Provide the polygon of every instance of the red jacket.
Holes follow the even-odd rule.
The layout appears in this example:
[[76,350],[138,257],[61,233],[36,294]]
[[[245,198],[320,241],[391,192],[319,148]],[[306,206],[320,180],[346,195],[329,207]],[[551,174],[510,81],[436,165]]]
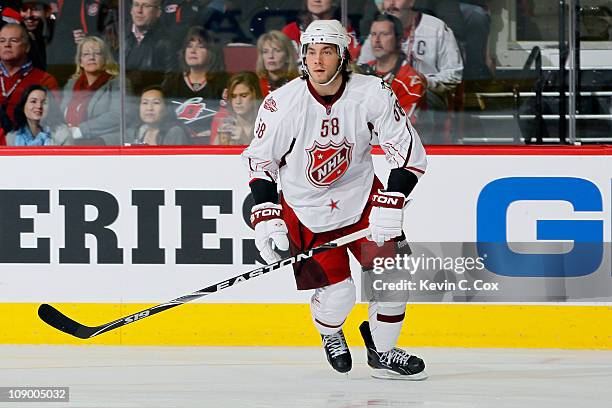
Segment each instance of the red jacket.
[[[425,97],[427,85],[422,82],[415,69],[408,64],[405,60],[395,74],[393,72],[383,73],[376,71],[376,75],[382,78],[385,82],[389,83],[403,109],[410,118],[414,125],[416,118],[414,114],[417,110],[425,106],[426,99]],[[376,61],[371,61],[367,63],[376,69]]]

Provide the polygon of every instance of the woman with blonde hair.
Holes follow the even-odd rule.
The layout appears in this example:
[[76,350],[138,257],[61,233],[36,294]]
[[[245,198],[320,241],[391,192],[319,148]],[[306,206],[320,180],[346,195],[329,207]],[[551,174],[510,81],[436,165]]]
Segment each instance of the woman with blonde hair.
[[73,138],[78,142],[79,139],[101,139],[103,144],[116,145],[120,144],[120,91],[118,73],[118,66],[114,59],[108,46],[102,39],[94,36],[87,36],[78,44],[75,58],[76,70],[64,88],[64,94],[61,107],[67,124],[71,129]]
[[211,142],[211,144],[218,145],[248,145],[251,141],[253,137],[255,121],[262,96],[258,81],[258,77],[255,73],[246,71],[233,75],[227,83],[228,106],[227,110],[222,110],[216,114],[213,120]]
[[297,65],[297,56],[291,41],[286,35],[276,30],[272,30],[260,36],[257,42],[258,57],[256,68],[263,97],[267,96],[269,93],[279,88],[291,80],[299,76]]

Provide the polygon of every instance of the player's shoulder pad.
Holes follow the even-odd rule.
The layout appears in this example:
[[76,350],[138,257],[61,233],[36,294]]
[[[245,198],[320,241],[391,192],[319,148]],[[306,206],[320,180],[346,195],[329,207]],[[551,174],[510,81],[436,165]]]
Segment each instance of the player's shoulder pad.
[[301,103],[303,99],[302,94],[304,93],[305,85],[304,81],[298,77],[272,92],[265,97],[260,108],[260,113],[272,114],[275,116],[283,116],[289,112],[291,112],[297,104]]
[[352,88],[357,92],[363,94],[365,102],[371,98],[385,99],[393,95],[392,87],[382,79],[373,75],[365,75],[352,73],[350,80],[354,82]]

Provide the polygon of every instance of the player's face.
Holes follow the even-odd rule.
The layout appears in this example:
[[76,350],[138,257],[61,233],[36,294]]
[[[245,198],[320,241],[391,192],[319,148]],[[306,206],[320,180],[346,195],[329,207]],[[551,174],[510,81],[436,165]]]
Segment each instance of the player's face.
[[47,112],[47,95],[45,91],[39,90],[34,90],[28,95],[24,109],[24,115],[28,120],[33,121],[37,123],[45,117]]
[[160,0],[134,0],[130,12],[134,25],[139,28],[145,28],[153,25],[161,15]]
[[20,13],[24,23],[28,31],[34,31],[38,27],[41,22],[46,16],[45,9],[44,5],[33,2],[25,2],[22,6]]
[[245,115],[253,110],[255,100],[255,96],[248,86],[244,84],[240,83],[235,86],[232,92],[229,96],[231,102],[232,108],[236,114],[241,115]]
[[392,15],[398,18],[403,22],[404,22],[414,4],[414,0],[383,0],[383,10],[387,13]]
[[372,24],[371,31],[371,42],[373,53],[376,59],[382,58],[392,53],[396,52],[396,40],[394,30],[393,23],[386,21],[377,21]]
[[329,81],[335,75],[340,63],[337,47],[332,44],[320,43],[322,44],[309,44],[306,53],[306,64],[311,78],[315,83],[323,84]]
[[287,55],[280,45],[275,41],[265,41],[262,48],[262,56],[264,64],[264,68],[269,72],[278,72],[284,70],[287,64]]
[[307,5],[308,11],[318,16],[324,15],[323,16],[330,14],[332,10],[333,0],[307,0]]
[[87,42],[83,44],[81,51],[80,64],[82,68],[86,73],[95,74],[102,72],[104,69],[104,57],[99,45],[93,42]]
[[202,40],[193,38],[188,44],[185,50],[185,62],[187,66],[191,67],[195,67],[204,66],[206,62],[208,55],[208,50]]
[[140,116],[143,123],[151,125],[152,124],[158,124],[162,119],[165,108],[163,96],[158,90],[151,90],[143,93],[141,97],[140,110]]
[[22,37],[22,31],[18,27],[10,26],[5,26],[0,32],[0,59],[4,62],[18,63],[25,59],[28,51],[28,44]]

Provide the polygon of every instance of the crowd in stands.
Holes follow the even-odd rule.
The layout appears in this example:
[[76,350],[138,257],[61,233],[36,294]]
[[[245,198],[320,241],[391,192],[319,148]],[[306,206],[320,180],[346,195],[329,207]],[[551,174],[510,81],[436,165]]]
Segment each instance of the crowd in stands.
[[[253,38],[247,37],[237,23],[232,4],[223,0],[45,0],[1,1],[0,56],[0,120],[0,144],[20,146],[75,145],[209,145],[244,145],[250,142],[259,105],[268,94],[300,76],[299,45],[300,33],[315,19],[341,19],[339,0],[304,0],[292,19]],[[380,77],[392,87],[401,105],[421,133],[425,143],[445,143],[445,122],[464,79],[487,79],[494,68],[487,53],[490,19],[486,0],[366,0],[367,16],[353,28],[349,21],[347,29],[352,38],[349,49],[353,71]],[[237,40],[250,43],[253,54],[245,54],[250,71],[235,72],[226,68],[224,49]],[[125,39],[118,38],[119,6],[126,9]],[[119,46],[124,50],[125,78],[119,78]],[[125,113],[125,133],[121,131],[122,106]],[[233,36],[227,34],[227,20],[231,23]],[[122,99],[121,82],[127,94]]]

